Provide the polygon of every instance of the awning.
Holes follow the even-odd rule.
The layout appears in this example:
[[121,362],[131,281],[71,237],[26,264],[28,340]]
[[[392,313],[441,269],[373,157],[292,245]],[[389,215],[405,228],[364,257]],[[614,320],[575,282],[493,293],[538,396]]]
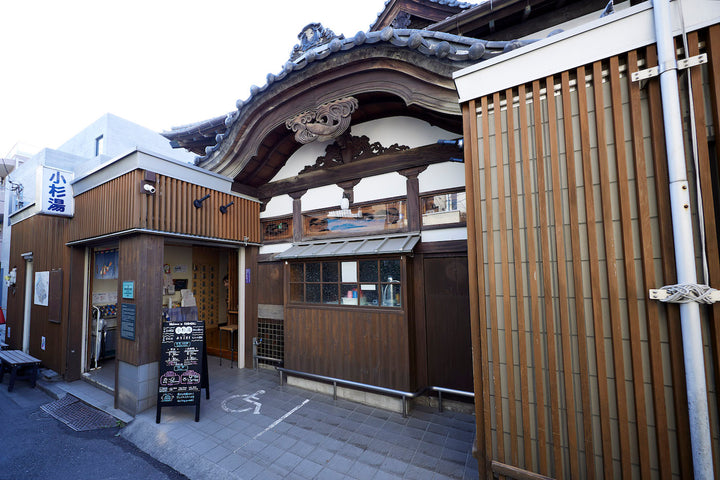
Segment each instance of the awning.
[[311,241],[294,243],[288,250],[275,255],[275,259],[281,260],[305,258],[326,257],[372,255],[399,254],[406,254],[411,252],[420,239],[420,234],[416,232],[403,234],[367,237],[332,239],[321,241]]

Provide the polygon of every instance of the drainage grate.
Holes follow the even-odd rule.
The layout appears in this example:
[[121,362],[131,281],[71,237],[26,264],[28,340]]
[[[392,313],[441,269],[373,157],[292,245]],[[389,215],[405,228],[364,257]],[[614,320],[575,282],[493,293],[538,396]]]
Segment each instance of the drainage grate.
[[86,431],[117,426],[117,420],[112,416],[86,404],[74,396],[67,394],[65,397],[50,403],[41,406],[41,409],[76,431]]

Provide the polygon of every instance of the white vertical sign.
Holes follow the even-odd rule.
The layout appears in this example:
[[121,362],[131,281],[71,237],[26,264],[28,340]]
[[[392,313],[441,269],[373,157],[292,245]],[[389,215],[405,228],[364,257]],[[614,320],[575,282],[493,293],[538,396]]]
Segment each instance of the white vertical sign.
[[70,216],[74,216],[74,199],[71,184],[75,173],[51,167],[43,166],[41,192],[41,212],[49,215]]

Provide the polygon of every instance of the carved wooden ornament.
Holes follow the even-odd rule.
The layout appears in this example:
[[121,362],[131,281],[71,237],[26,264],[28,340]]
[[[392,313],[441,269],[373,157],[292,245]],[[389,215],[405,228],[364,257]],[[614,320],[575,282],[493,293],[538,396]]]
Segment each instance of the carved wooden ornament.
[[358,101],[352,97],[345,97],[321,105],[314,111],[305,111],[286,121],[287,128],[295,132],[295,140],[302,144],[307,144],[317,140],[326,141],[339,136],[349,127],[352,113],[358,108]]

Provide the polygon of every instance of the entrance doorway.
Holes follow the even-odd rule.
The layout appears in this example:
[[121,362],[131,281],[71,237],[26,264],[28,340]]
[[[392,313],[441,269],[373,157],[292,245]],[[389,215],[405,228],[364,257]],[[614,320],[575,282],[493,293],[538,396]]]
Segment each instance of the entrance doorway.
[[424,258],[426,320],[428,361],[428,379],[430,385],[466,391],[473,391],[472,353],[470,323],[467,256],[458,257]]
[[89,283],[90,299],[90,309],[87,325],[87,355],[84,375],[86,379],[107,391],[111,392],[115,391],[115,357],[119,331],[118,306],[118,274],[119,250],[117,246],[98,247],[91,250]]

